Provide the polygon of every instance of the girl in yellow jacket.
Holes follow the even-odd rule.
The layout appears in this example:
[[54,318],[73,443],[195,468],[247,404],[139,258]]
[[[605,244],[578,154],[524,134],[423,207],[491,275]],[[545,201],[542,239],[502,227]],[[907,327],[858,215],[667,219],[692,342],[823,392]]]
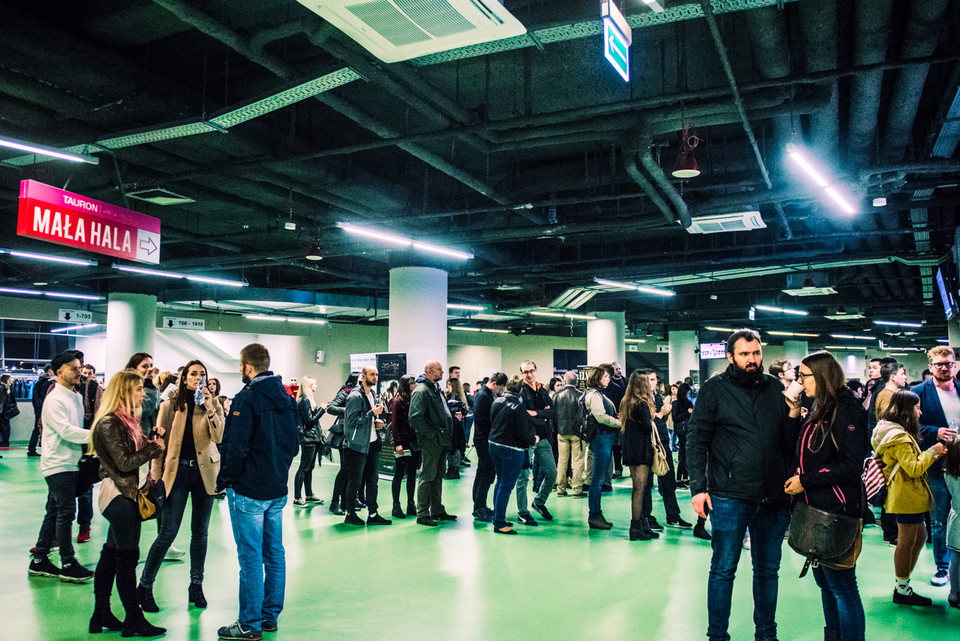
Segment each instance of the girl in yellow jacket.
[[871,440],[876,456],[882,460],[883,472],[888,484],[888,494],[885,506],[885,511],[897,520],[898,536],[894,557],[896,580],[893,601],[898,604],[928,606],[933,602],[928,598],[915,594],[908,584],[926,539],[925,515],[930,509],[932,497],[926,478],[926,470],[947,451],[941,442],[922,452],[919,446],[919,418],[921,414],[919,397],[911,391],[899,390],[893,394],[889,405],[875,429]]

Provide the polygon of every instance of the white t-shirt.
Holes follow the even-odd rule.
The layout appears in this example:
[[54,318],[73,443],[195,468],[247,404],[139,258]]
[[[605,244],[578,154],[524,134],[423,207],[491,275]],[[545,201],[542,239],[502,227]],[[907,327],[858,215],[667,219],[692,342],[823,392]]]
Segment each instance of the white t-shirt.
[[[370,442],[372,443],[376,442],[377,438],[376,425],[376,421],[378,417],[374,415],[372,420],[373,420],[370,436]],[[372,391],[369,391],[366,396],[372,408],[374,405],[374,397]]]
[[938,397],[947,420],[947,425],[951,427],[956,427],[960,426],[960,396],[958,396],[956,389],[952,392],[946,392],[938,387],[937,390]]

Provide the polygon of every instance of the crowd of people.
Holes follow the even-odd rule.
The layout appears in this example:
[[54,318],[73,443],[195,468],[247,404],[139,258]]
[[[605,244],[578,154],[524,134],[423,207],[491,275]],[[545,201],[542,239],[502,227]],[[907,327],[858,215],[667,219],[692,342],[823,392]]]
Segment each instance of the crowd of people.
[[[855,576],[863,527],[876,521],[870,504],[880,508],[884,538],[895,547],[893,604],[927,606],[933,601],[912,591],[910,581],[930,530],[936,567],[932,585],[950,584],[949,605],[960,608],[960,411],[954,351],[942,345],[928,351],[930,371],[910,390],[906,369],[893,358],[871,360],[867,384],[846,380],[840,363],[826,350],[809,354],[795,367],[780,359],[764,372],[760,335],[747,329],[734,332],[726,342],[728,368],[696,388],[689,380],[663,385],[655,371],[636,370],[626,378],[619,363],[603,363],[540,384],[537,363],[524,360],[515,376],[500,371],[476,383],[474,394],[459,379],[459,366],[445,370],[439,360],[428,361],[419,375],[406,374],[379,396],[379,371],[371,366],[351,375],[329,403],[316,402],[317,380],[303,375],[294,389],[269,370],[270,354],[261,344],[248,345],[239,353],[243,389],[229,400],[199,360],[188,361],[176,374],[155,371],[150,354],[137,354],[102,387],[78,350],[56,355],[33,390],[39,425],[27,455],[36,452],[49,492],[28,575],[94,585],[95,603],[89,631],[120,630],[124,636],[159,636],[166,631],[148,622],[143,614],[160,612],[152,587],[181,525],[189,497],[191,508],[188,604],[201,609],[208,605],[202,588],[210,517],[217,497],[226,497],[240,566],[239,614],[235,622],[218,630],[221,639],[260,639],[263,631],[274,631],[282,608],[285,577],[280,514],[287,501],[289,473],[294,471],[294,508],[325,503],[315,494],[312,475],[317,462],[337,451],[340,463],[328,509],[352,526],[387,526],[395,522],[381,514],[378,491],[381,450],[393,447],[392,517],[431,527],[458,520],[443,504],[443,486],[468,466],[471,435],[476,467],[472,485],[472,518],[500,535],[519,534],[507,511],[513,499],[517,523],[527,528],[555,520],[549,505],[551,496],[587,499],[586,528],[608,532],[614,526],[601,509],[615,477],[629,476],[631,487],[629,541],[653,541],[666,526],[687,529],[713,546],[707,586],[708,639],[727,640],[735,570],[745,547],[752,556],[755,639],[775,640],[778,578],[784,539],[799,505],[859,523],[855,542],[840,558],[820,559],[812,571],[822,595],[825,640],[859,641],[865,638],[865,617]],[[89,541],[93,483],[100,482],[98,508],[109,525],[95,572],[76,562],[71,524],[78,519],[78,542]],[[145,505],[156,506],[157,531],[138,581],[136,575]],[[863,481],[865,461],[874,461],[883,474],[883,490],[868,500]],[[651,513],[654,476],[666,516],[663,526]],[[688,489],[696,523],[685,520],[677,491]],[[111,612],[110,599],[114,582],[125,614],[122,621]],[[337,418],[327,431],[319,425],[325,413]],[[59,546],[59,568],[48,556]]]

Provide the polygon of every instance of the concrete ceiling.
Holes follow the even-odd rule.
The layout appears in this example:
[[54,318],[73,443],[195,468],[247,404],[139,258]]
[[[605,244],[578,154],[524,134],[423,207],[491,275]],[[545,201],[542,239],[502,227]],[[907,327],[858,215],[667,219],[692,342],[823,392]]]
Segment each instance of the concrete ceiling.
[[[931,274],[950,256],[957,222],[959,160],[931,156],[960,83],[960,0],[763,1],[714,0],[705,17],[703,2],[666,1],[666,13],[654,14],[636,0],[620,3],[634,26],[632,82],[624,83],[602,58],[596,1],[505,0],[504,5],[536,36],[403,63],[384,64],[295,1],[117,0],[74,3],[10,0],[0,11],[0,135],[63,148],[86,145],[102,159],[98,166],[37,161],[12,151],[0,154],[0,230],[4,246],[67,254],[55,246],[14,238],[18,181],[30,178],[162,218],[162,268],[243,278],[253,286],[362,297],[386,307],[389,267],[411,258],[345,235],[336,222],[353,222],[474,253],[470,262],[449,262],[451,302],[485,304],[494,312],[545,306],[572,287],[592,288],[594,278],[675,286],[671,300],[604,288],[575,311],[626,311],[628,326],[686,328],[744,323],[751,304],[808,308],[810,317],[774,321],[779,327],[859,334],[876,318],[924,321],[920,344],[947,335]],[[50,267],[2,257],[0,287],[19,287],[43,280],[63,291],[150,291],[169,304],[238,296],[167,291],[166,283],[99,268]],[[839,213],[785,164],[784,149],[789,141],[805,146],[854,197],[859,214]],[[767,228],[711,235],[689,234],[684,228],[690,217],[758,208]],[[701,176],[683,182],[671,176],[684,124],[696,127]],[[799,300],[781,292],[798,272],[834,288],[838,294]],[[126,193],[157,186],[196,201],[163,207],[124,197]],[[533,330],[557,321],[540,317],[500,323]],[[861,312],[864,320],[826,320],[840,307]],[[325,259],[314,264],[303,257],[315,240]],[[355,322],[385,322],[358,306]],[[871,199],[883,195],[888,206],[873,209]]]

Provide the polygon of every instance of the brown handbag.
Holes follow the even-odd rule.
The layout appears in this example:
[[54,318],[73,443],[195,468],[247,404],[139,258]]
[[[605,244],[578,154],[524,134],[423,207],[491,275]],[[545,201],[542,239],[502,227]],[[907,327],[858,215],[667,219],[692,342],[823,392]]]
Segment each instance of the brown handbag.
[[651,468],[654,474],[661,477],[666,475],[669,471],[669,464],[667,458],[668,454],[661,440],[656,426],[653,425],[651,439],[654,457]]

